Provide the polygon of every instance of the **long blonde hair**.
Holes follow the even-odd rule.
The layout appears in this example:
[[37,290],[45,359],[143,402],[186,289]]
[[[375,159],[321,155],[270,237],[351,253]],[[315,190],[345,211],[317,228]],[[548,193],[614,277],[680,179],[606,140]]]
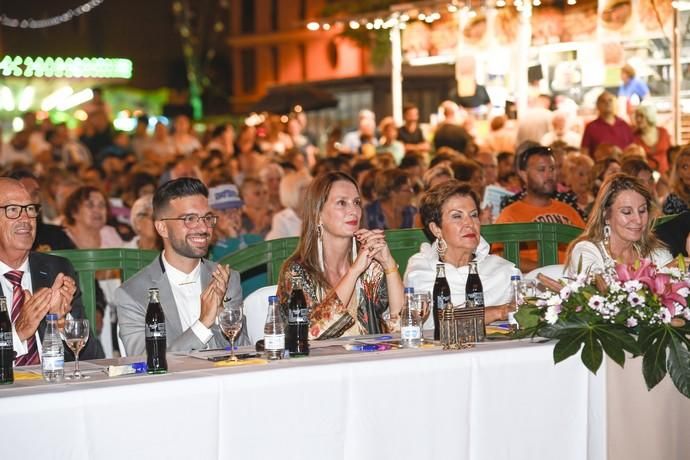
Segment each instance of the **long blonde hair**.
[[679,171],[678,171],[680,159],[684,157],[690,157],[690,144],[681,150],[676,157],[672,168],[670,181],[672,191],[690,207],[690,189],[683,182],[680,177]]
[[[339,171],[334,171],[317,176],[309,185],[304,198],[304,206],[302,216],[302,223],[301,236],[295,252],[286,260],[281,269],[281,279],[286,275],[284,271],[289,270],[293,263],[299,263],[315,282],[324,287],[331,287],[320,265],[318,251],[318,232],[320,216],[334,182],[344,181],[350,183],[356,188],[359,195],[359,188],[355,180],[347,174]],[[353,258],[351,252],[347,259]]]
[[575,245],[581,241],[588,241],[594,243],[600,243],[604,241],[604,227],[611,214],[611,209],[616,199],[622,192],[630,190],[639,194],[645,199],[650,216],[641,238],[637,243],[640,257],[649,257],[654,250],[664,248],[664,244],[659,241],[652,230],[653,221],[652,212],[657,208],[651,194],[638,178],[622,173],[616,173],[606,179],[599,190],[586,226],[582,234],[569,244],[566,265],[570,265],[572,252]]

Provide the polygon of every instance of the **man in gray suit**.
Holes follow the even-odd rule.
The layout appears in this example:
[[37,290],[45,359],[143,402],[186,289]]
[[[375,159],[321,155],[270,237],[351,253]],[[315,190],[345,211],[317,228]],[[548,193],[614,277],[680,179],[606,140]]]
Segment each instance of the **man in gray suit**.
[[[124,343],[127,355],[139,355],[145,352],[145,316],[148,303],[148,288],[159,288],[160,300],[165,316],[168,351],[188,351],[209,348],[221,348],[229,345],[217,324],[216,318],[225,301],[236,305],[242,302],[242,296],[239,273],[226,266],[216,264],[205,259],[211,238],[211,232],[217,221],[217,216],[212,214],[208,202],[208,190],[200,180],[192,178],[181,178],[164,183],[154,194],[153,202],[154,224],[163,241],[164,250],[153,262],[127,281],[115,292],[114,300],[117,310],[121,338]],[[241,334],[236,341],[237,345],[250,344],[244,327]]]

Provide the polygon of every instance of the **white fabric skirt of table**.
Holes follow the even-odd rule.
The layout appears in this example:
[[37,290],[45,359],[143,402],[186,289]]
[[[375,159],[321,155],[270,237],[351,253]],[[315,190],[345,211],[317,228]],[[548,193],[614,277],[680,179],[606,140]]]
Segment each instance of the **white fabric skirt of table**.
[[646,391],[639,368],[641,359],[629,360],[625,371],[608,362],[594,377],[576,357],[554,366],[552,343],[502,342],[481,344],[472,350],[444,351],[437,349],[403,350],[295,359],[254,366],[215,368],[207,361],[169,355],[171,373],[159,376],[133,376],[54,385],[24,381],[0,389],[0,459],[120,459],[129,458],[192,459],[425,459],[526,459],[678,459],[690,457],[690,437],[685,434],[690,423],[690,403],[675,391],[668,379],[650,394]]

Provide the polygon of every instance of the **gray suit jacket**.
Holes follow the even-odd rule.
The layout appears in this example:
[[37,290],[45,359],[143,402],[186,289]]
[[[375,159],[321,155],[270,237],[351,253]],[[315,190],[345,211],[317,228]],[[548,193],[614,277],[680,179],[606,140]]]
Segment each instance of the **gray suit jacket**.
[[[114,298],[120,329],[119,335],[123,342],[128,356],[145,354],[145,318],[148,301],[148,288],[159,288],[161,303],[165,317],[168,351],[188,352],[192,350],[204,349],[207,345],[201,342],[191,328],[183,331],[177,306],[160,255],[150,264],[124,283],[115,291]],[[230,298],[230,305],[242,304],[242,295],[239,272],[231,270],[228,288],[226,296]],[[202,259],[200,275],[202,287],[202,291],[207,287],[217,263]],[[221,348],[229,345],[217,324],[214,324],[211,329],[213,336],[208,343],[209,348]],[[245,324],[235,345],[249,345]]]

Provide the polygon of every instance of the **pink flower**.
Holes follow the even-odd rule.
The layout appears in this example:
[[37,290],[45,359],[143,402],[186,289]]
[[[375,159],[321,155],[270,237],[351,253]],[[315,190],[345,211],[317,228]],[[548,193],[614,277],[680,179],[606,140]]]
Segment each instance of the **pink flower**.
[[640,267],[635,269],[631,266],[620,264],[616,264],[616,271],[619,278],[622,282],[635,280],[647,286],[653,294],[657,296],[662,305],[667,308],[671,316],[675,316],[676,308],[676,303],[686,307],[687,305],[687,300],[679,291],[690,286],[687,281],[682,281],[672,282],[672,278],[669,274],[657,272],[655,267],[649,259],[644,259],[640,261]]

